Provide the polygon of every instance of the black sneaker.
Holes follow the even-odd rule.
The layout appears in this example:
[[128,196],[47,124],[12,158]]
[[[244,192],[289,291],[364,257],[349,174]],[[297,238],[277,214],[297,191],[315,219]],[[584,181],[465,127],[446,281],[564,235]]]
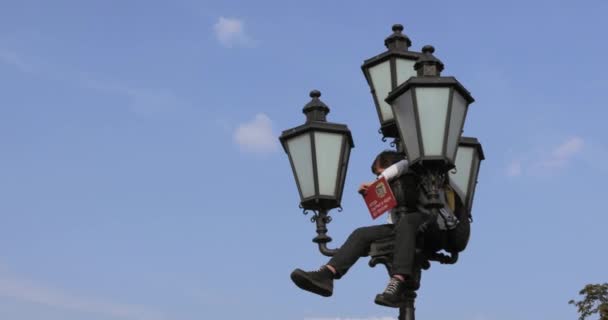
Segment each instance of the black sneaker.
[[332,296],[333,290],[333,282],[334,274],[326,266],[322,266],[319,270],[307,272],[300,269],[295,269],[291,274],[291,278],[294,283],[300,288],[307,291],[326,297]]
[[391,278],[386,288],[383,293],[377,295],[375,299],[375,303],[384,306],[396,308],[404,307],[406,301],[405,298],[405,283],[395,278]]

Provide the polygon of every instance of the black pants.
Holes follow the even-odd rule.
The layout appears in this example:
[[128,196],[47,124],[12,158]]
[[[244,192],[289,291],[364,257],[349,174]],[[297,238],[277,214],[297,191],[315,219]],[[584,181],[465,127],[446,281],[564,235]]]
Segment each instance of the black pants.
[[401,274],[407,276],[411,276],[413,272],[416,244],[416,238],[418,230],[426,217],[423,213],[417,212],[402,214],[396,224],[386,224],[359,228],[352,232],[343,245],[327,264],[331,265],[336,269],[338,278],[342,277],[348,270],[358,259],[359,257],[366,256],[372,242],[394,235],[395,237],[395,243],[391,275],[396,274]]
[[[414,267],[416,244],[418,238],[418,230],[426,217],[425,214],[415,212],[401,215],[396,224],[385,224],[358,228],[352,232],[345,242],[327,264],[333,266],[337,272],[337,278],[342,277],[359,258],[367,255],[372,242],[395,235],[395,246],[393,256],[391,275],[400,274],[407,276],[412,276]],[[439,230],[435,223],[431,223],[422,236],[424,243],[424,250],[435,252],[443,249],[453,252],[460,252],[465,248],[469,238],[470,228],[469,221],[465,217],[454,230],[446,231]]]

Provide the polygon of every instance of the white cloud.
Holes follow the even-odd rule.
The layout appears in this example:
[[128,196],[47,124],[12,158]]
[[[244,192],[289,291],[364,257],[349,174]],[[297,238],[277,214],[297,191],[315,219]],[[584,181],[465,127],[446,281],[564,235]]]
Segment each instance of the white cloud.
[[272,134],[272,123],[270,119],[267,115],[261,113],[256,115],[254,119],[238,126],[234,133],[233,137],[236,144],[239,145],[242,150],[262,153],[275,151],[278,145],[276,137]]
[[543,147],[539,147],[525,153],[517,158],[512,160],[507,166],[506,171],[506,175],[510,177],[516,177],[531,173],[535,175],[539,174],[542,175],[554,173],[558,170],[565,168],[577,156],[585,149],[587,149],[585,140],[577,136],[571,136],[552,148]]
[[584,146],[584,140],[579,137],[570,137],[553,149],[551,153],[549,158],[541,162],[539,166],[549,169],[561,168],[566,166],[575,155],[579,154],[582,150]]
[[213,27],[216,36],[219,42],[224,46],[230,48],[237,46],[246,46],[246,47],[254,45],[254,40],[250,36],[245,33],[243,21],[238,19],[232,18],[219,17],[218,21]]
[[101,314],[122,319],[135,320],[159,320],[166,319],[161,314],[144,307],[140,306],[111,302],[88,298],[77,295],[66,293],[61,290],[40,285],[27,280],[7,275],[4,270],[0,270],[0,295],[27,302],[42,305],[74,311],[86,312],[97,314]]

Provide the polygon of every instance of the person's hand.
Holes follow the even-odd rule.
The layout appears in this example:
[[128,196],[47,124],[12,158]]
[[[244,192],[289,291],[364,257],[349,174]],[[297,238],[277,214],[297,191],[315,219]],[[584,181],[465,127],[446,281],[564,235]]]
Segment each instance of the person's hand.
[[362,183],[359,188],[358,191],[361,195],[365,195],[369,186],[374,182],[368,182],[366,183]]

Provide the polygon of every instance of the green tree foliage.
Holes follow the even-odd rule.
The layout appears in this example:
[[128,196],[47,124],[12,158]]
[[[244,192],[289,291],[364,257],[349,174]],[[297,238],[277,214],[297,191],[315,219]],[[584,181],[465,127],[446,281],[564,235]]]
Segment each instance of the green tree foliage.
[[579,301],[570,300],[569,303],[574,305],[578,308],[579,320],[585,320],[589,316],[598,312],[600,316],[599,320],[608,320],[608,282],[603,284],[587,284],[578,294],[583,296],[583,299]]

